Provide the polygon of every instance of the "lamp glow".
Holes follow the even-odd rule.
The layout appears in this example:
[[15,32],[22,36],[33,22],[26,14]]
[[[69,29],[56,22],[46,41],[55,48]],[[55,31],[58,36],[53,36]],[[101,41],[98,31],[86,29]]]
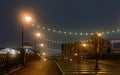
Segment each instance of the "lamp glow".
[[32,18],[28,16],[26,18],[25,16],[25,20],[28,22],[31,21]]
[[45,46],[43,45],[45,44],[40,44],[41,47]]
[[83,47],[84,47],[88,46],[84,43],[83,45],[82,43]]
[[38,37],[42,34],[38,33],[36,34],[37,36]]

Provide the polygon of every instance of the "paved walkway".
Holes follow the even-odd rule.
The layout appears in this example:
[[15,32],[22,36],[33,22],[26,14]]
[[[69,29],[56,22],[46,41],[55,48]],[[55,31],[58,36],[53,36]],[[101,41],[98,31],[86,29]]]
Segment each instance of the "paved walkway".
[[99,66],[100,70],[94,70],[95,66],[95,61],[91,60],[88,61],[83,61],[79,63],[70,62],[69,60],[69,62],[65,62],[65,63],[62,61],[57,61],[57,62],[61,68],[64,74],[65,75],[120,75],[120,64],[119,66],[120,62],[120,61],[114,61],[116,60],[110,61],[103,60],[99,61]]
[[51,60],[47,61],[36,61],[32,63],[27,65],[24,67],[23,67],[20,69],[8,75],[61,75],[61,74],[57,66],[54,61],[49,61]]

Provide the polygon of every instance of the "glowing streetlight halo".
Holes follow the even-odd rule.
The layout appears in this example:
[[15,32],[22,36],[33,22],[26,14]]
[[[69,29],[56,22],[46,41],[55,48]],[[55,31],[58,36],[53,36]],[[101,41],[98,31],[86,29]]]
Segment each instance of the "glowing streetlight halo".
[[73,55],[78,56],[78,54],[76,53]]
[[[21,55],[22,53],[22,63],[24,67],[25,65],[25,57],[24,53],[25,55],[24,47],[23,43],[24,45],[24,24],[22,24],[21,29],[22,29],[21,32],[21,40],[22,48],[21,46],[22,50],[21,48],[22,51]],[[31,21],[32,18],[28,16],[24,17],[25,21],[27,21],[27,22]],[[24,21],[23,20],[23,22],[24,22]]]
[[40,44],[41,47],[45,46],[43,45],[45,44]]
[[26,16],[25,19],[27,22],[31,21],[32,18],[30,16]]
[[85,47],[88,45],[84,43],[83,42],[82,46]]
[[40,33],[36,33],[37,38],[38,37],[42,35]]
[[98,37],[102,36],[102,34],[101,33],[97,33]]
[[44,56],[47,54],[44,52],[41,54]]

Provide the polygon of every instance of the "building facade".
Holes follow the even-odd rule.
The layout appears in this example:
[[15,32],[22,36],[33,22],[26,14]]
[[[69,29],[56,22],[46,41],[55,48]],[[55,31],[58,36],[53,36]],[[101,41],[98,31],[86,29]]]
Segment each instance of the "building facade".
[[77,61],[86,59],[88,56],[93,55],[94,55],[94,51],[89,47],[91,46],[86,43],[86,44],[84,47],[83,43],[79,42],[74,42],[76,43],[65,43],[61,45],[61,49],[62,47],[61,51],[62,49],[61,58],[61,59],[65,61]]

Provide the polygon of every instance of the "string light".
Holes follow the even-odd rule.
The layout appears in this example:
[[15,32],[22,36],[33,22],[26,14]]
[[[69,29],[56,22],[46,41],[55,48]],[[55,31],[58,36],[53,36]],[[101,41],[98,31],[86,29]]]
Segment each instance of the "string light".
[[73,32],[69,32],[70,36],[72,33]]
[[40,26],[37,26],[37,28],[40,28]]
[[116,31],[112,30],[112,34],[113,33]]
[[61,41],[51,40],[44,38],[45,39],[41,39],[52,43],[60,44],[65,43],[67,42]]
[[[90,33],[86,32],[85,33],[81,32],[70,32],[72,31],[68,32],[60,30],[53,29],[44,27],[40,27],[40,25],[37,25],[37,26],[34,24],[32,24],[32,27],[37,27],[39,29],[45,30],[51,32],[52,32],[56,33],[54,32],[59,33],[66,35],[64,34],[73,35],[84,36],[93,35],[97,33],[95,32],[96,33],[92,32],[88,32]],[[47,39],[43,39],[46,41],[57,44],[69,43],[70,44],[74,43],[76,42],[71,42],[59,41]],[[102,34],[108,34],[118,32],[120,31],[120,29],[116,29],[114,30],[109,30],[105,32],[99,32]],[[53,50],[54,51],[58,49],[56,49],[46,48],[46,50]],[[80,41],[83,42],[87,42],[91,40],[87,40],[85,41]]]
[[116,30],[119,32],[119,29]]
[[34,26],[34,24],[31,25]]
[[[51,43],[59,44],[70,43],[76,43],[72,41],[67,42],[69,41],[64,42],[66,41],[60,41],[52,40],[44,38],[44,39],[42,40],[47,41]],[[84,41],[80,41],[83,42],[87,42],[91,40],[82,40]]]
[[85,34],[88,35],[88,33]]
[[80,35],[83,35],[83,33],[80,33]]
[[58,31],[58,33],[61,33],[61,31]]
[[49,50],[54,51],[58,51],[59,49],[48,48],[44,48],[44,50]]
[[95,33],[90,33],[92,35]]
[[66,32],[63,33],[66,34]]
[[48,32],[49,31],[52,29],[48,28]]
[[56,30],[53,30],[53,32],[56,32]]
[[45,30],[45,27],[42,27],[43,30]]
[[109,34],[109,31],[107,31],[107,34]]
[[78,33],[75,33],[76,36]]
[[[50,29],[52,28],[41,27],[38,25],[32,24],[32,26],[37,26],[37,28],[51,32],[49,31],[54,32],[55,32],[59,34],[61,33],[62,34],[67,35],[65,34],[71,35],[83,36],[87,36],[91,35],[96,34],[96,32],[92,33],[94,32],[87,33],[86,31],[86,33],[78,32],[68,32],[60,30]],[[120,31],[119,29],[114,29],[116,30],[111,30],[104,32],[99,32],[103,34],[108,34],[118,32]],[[80,35],[78,35],[78,34],[79,34]]]

